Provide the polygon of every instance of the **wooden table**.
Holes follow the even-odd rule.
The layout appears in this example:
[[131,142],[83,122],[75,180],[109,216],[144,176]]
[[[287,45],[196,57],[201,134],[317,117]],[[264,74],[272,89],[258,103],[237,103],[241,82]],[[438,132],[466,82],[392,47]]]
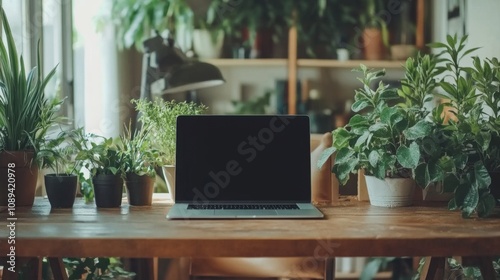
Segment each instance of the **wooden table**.
[[[16,208],[16,243],[15,252],[17,257],[45,256],[56,257],[115,256],[141,258],[158,257],[252,257],[315,256],[323,258],[329,256],[495,256],[500,255],[500,208],[490,219],[463,219],[459,212],[448,211],[444,205],[423,205],[393,209],[371,206],[367,203],[347,201],[320,208],[327,218],[315,220],[167,220],[165,216],[170,206],[165,198],[156,198],[153,207],[133,207],[125,204],[120,209],[98,209],[92,204],[85,204],[78,199],[73,209],[61,209],[51,210],[48,201],[38,197],[33,208]],[[0,209],[0,220],[5,225],[0,227],[0,255],[5,257],[10,247],[6,238],[9,233],[6,209]]]

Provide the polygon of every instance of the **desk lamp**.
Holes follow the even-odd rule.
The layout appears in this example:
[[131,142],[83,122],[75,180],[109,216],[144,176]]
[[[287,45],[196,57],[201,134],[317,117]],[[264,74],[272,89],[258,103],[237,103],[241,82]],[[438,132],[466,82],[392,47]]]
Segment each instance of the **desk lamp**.
[[152,100],[152,89],[163,94],[182,92],[186,91],[191,93],[192,98],[195,90],[223,84],[225,82],[219,69],[212,64],[190,60],[180,49],[176,47],[172,38],[164,39],[159,35],[144,41],[144,55],[143,59],[141,83],[141,99]]

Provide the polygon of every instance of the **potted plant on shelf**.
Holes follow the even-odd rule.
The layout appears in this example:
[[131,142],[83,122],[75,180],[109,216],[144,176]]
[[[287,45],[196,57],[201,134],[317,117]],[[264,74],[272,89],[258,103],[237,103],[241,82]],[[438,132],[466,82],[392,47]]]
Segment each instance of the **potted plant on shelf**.
[[381,60],[385,58],[388,45],[389,47],[389,38],[387,25],[383,18],[381,17],[384,6],[383,7],[384,2],[380,0],[365,0],[363,3],[364,9],[359,16],[360,25],[363,26],[362,37],[364,58],[368,60]]
[[192,102],[164,101],[161,100],[149,101],[141,99],[131,101],[136,105],[137,110],[140,114],[139,120],[144,125],[148,127],[150,142],[153,143],[152,147],[160,151],[164,157],[164,162],[163,171],[168,190],[174,200],[175,198],[174,188],[175,178],[175,161],[176,139],[176,118],[180,115],[195,115],[203,113],[207,109],[206,106]]
[[[223,14],[228,11],[229,4],[227,1],[219,0],[214,0],[209,3],[206,9],[205,13],[195,14],[194,17],[193,44],[193,50],[199,58],[217,58],[221,56],[223,47],[224,39],[226,35],[234,34],[233,24],[228,16]],[[200,6],[198,4],[196,9],[193,10],[200,10]]]
[[123,164],[124,162],[123,155],[119,150],[112,138],[107,138],[91,134],[85,134],[83,129],[76,130],[71,138],[72,143],[78,151],[76,157],[79,162],[78,167],[81,181],[85,181],[82,191],[88,202],[91,198],[95,197],[96,206],[102,208],[113,208],[120,207],[122,202],[124,169]]
[[[298,42],[303,44],[307,57],[314,58],[328,58],[333,59],[336,55],[336,50],[341,49],[349,54],[347,39],[352,36],[349,31],[354,29],[356,21],[354,12],[358,7],[353,1],[345,0],[327,0],[325,1],[292,1],[293,6],[286,6],[286,13],[290,15],[288,21],[289,26],[296,26],[298,35]],[[291,18],[294,9],[297,15],[297,19]]]
[[37,65],[26,75],[23,57],[18,54],[8,20],[2,7],[1,12],[2,28],[6,39],[1,39],[0,50],[0,167],[0,205],[7,206],[9,201],[13,201],[15,196],[15,206],[33,206],[38,173],[38,168],[35,162],[37,145],[42,141],[48,129],[57,119],[56,113],[61,102],[56,100],[50,101],[44,96],[44,90],[48,82],[55,73],[55,68],[44,77],[40,69],[41,61],[40,48],[37,53]]
[[76,166],[75,159],[76,151],[70,143],[68,138],[71,133],[64,131],[62,131],[54,137],[43,142],[39,150],[37,150],[37,160],[42,168],[50,169],[52,173],[45,174],[44,177],[47,196],[52,208],[71,208],[74,204],[78,183],[78,177],[76,174]]
[[132,132],[130,126],[125,129],[125,134],[121,136],[118,145],[118,149],[122,155],[124,171],[126,175],[126,180],[125,182],[129,204],[135,206],[150,206],[152,203],[152,198],[154,190],[156,172],[156,168],[162,166],[164,161],[161,153],[153,147],[149,134],[152,131],[148,124],[144,124],[139,131]]

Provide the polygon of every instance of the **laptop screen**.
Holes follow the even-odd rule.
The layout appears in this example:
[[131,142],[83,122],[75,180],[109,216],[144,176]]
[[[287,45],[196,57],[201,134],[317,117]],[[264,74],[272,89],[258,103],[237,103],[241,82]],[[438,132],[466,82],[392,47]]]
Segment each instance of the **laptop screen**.
[[309,120],[307,116],[285,115],[281,116],[261,115],[201,115],[196,116],[178,116],[177,121],[176,177],[176,202],[191,203],[224,202],[311,202],[310,150]]

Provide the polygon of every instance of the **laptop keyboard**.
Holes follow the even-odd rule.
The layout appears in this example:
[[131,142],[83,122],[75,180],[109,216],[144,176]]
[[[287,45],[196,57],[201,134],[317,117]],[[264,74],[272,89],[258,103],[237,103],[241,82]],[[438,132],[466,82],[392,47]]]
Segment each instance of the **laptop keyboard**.
[[300,208],[295,204],[278,204],[274,205],[252,204],[209,204],[205,205],[195,204],[189,204],[187,209],[204,210],[226,209],[233,210],[297,210]]

